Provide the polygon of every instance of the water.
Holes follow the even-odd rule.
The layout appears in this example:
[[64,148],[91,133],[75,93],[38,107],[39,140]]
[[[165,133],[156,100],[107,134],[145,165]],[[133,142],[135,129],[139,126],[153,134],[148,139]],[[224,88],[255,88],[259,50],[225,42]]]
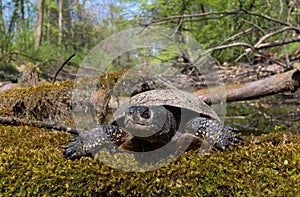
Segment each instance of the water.
[[266,133],[274,132],[276,130],[291,132],[295,134],[300,134],[300,90],[296,91],[298,92],[293,93],[287,92],[261,98],[256,100],[235,102],[231,103],[227,103],[227,115],[226,124],[238,128],[242,135],[258,135]]

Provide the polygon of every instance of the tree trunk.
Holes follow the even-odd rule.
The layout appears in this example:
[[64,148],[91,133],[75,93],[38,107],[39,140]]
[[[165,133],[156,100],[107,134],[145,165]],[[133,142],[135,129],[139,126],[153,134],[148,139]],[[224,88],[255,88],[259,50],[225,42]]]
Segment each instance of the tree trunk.
[[21,14],[21,21],[22,25],[21,28],[24,28],[25,26],[25,5],[23,4],[25,4],[24,0],[20,0],[20,4]]
[[59,0],[59,11],[58,26],[59,31],[58,35],[59,33],[58,38],[58,45],[61,45],[62,44],[63,30],[63,21],[62,23],[63,17],[63,0]]
[[37,3],[36,11],[37,13],[37,19],[35,28],[34,39],[34,48],[37,49],[40,45],[41,47],[42,39],[42,35],[43,19],[43,10],[44,0],[38,0]]
[[3,17],[2,1],[3,0],[0,0],[0,30],[1,34],[4,34],[5,30],[4,22]]
[[3,54],[5,50],[5,45],[3,43],[5,42],[5,38],[6,36],[4,23],[3,16],[2,1],[3,0],[0,0],[0,28],[1,40],[2,44],[0,44],[0,54]]
[[8,34],[11,35],[13,33],[16,21],[18,17],[18,12],[19,2],[18,0],[14,0],[14,9],[13,13],[11,17],[10,24],[9,22]]
[[51,43],[51,25],[52,27],[51,20],[51,9],[49,7],[51,6],[47,5],[45,6],[46,10],[44,12],[46,20],[45,22],[49,24],[50,25],[47,25],[45,29],[45,33],[44,33],[45,35],[44,40],[49,46]]

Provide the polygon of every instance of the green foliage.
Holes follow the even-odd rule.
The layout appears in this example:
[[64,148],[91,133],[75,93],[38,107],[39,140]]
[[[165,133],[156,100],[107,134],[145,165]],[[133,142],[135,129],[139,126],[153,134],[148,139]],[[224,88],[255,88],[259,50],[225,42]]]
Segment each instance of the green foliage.
[[68,143],[69,134],[24,126],[15,127],[7,126],[0,126],[0,142],[1,146],[0,169],[0,190],[2,195],[25,196],[49,195],[54,196],[84,196],[107,195],[112,196],[116,195],[125,196],[192,196],[196,195],[205,196],[295,196],[300,188],[299,180],[300,156],[299,136],[281,132],[249,138],[244,146],[222,152],[213,150],[209,155],[199,156],[197,152],[188,152],[179,157],[177,161],[155,171],[140,173],[125,172],[106,166],[98,160],[89,158],[83,158],[79,160],[70,161],[63,158],[61,146]]
[[[275,0],[268,0],[245,1],[235,0],[230,2],[223,0],[162,0],[152,1],[120,0],[112,2],[76,1],[64,1],[63,8],[63,31],[62,44],[58,43],[59,28],[57,19],[59,10],[57,1],[45,1],[42,41],[41,46],[36,49],[33,46],[35,37],[34,33],[36,18],[35,4],[28,0],[23,6],[21,1],[11,1],[10,5],[14,10],[14,15],[5,19],[4,29],[0,27],[1,36],[0,41],[0,57],[7,57],[0,60],[0,67],[17,67],[24,61],[44,62],[53,59],[65,60],[69,55],[76,52],[80,57],[71,60],[80,63],[89,50],[101,41],[117,32],[144,24],[148,25],[157,21],[159,25],[183,32],[189,32],[205,49],[236,42],[241,42],[253,45],[258,42],[261,37],[290,25],[297,28],[300,20],[299,9],[299,1],[290,1],[289,5],[285,1]],[[245,47],[239,46],[213,52],[213,56],[221,62],[234,60],[245,52]],[[268,38],[266,42],[278,41],[292,37],[296,32],[288,31]],[[272,54],[277,58],[285,57],[285,49],[280,46],[271,50]],[[17,56],[19,60],[8,58],[12,53],[22,53],[26,56]],[[267,19],[258,15],[267,16],[286,23],[285,25]],[[127,59],[113,65],[117,68],[127,65]],[[269,54],[270,49],[255,51],[255,53]],[[45,66],[49,69],[58,63],[53,61]],[[194,15],[205,14],[198,17],[179,17],[183,15]],[[249,61],[254,58],[253,54],[241,60]],[[286,49],[289,54],[294,51],[295,46]],[[171,19],[160,21],[171,16],[178,16]],[[241,34],[233,39],[228,39],[236,34]],[[168,57],[158,57],[164,59],[168,59],[170,54],[164,54]],[[20,14],[23,7],[25,11],[25,15]],[[3,8],[9,4],[3,3]],[[17,7],[14,2],[19,2]],[[3,9],[3,13],[8,10]]]
[[[279,0],[271,1],[260,0],[256,1],[243,1],[235,0],[230,2],[223,0],[194,0],[190,1],[184,0],[159,0],[157,1],[141,1],[140,4],[141,13],[137,18],[138,21],[147,25],[152,23],[157,24],[174,29],[174,32],[178,30],[183,32],[185,31],[189,33],[205,48],[210,48],[215,46],[237,42],[249,43],[251,45],[257,43],[261,37],[284,27],[282,24],[269,20],[261,16],[265,16],[285,22],[297,27],[299,23],[299,15],[295,14],[297,9],[300,5],[293,1],[293,11],[289,10],[291,5]],[[241,47],[234,47],[212,53],[220,62],[231,61],[243,54],[245,48]],[[291,32],[285,32],[285,34],[278,34],[266,40],[268,42],[276,40],[281,40],[285,37],[291,37]],[[185,15],[200,15],[204,14],[203,16],[191,17],[179,17]],[[240,33],[240,35],[231,40],[226,40],[230,37]],[[281,46],[272,51],[278,50],[283,51]],[[246,14],[246,12],[251,12],[255,14]],[[252,31],[246,31],[251,27]],[[138,2],[133,0],[128,2]],[[169,17],[169,20],[163,20]],[[170,18],[174,16],[178,17]]]

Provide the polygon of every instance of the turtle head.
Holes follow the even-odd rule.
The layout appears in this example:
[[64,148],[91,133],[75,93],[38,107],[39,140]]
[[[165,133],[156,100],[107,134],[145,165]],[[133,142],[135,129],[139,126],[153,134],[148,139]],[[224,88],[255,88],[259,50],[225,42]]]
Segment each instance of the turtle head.
[[163,137],[163,135],[168,134],[175,132],[175,120],[173,116],[167,109],[162,106],[130,106],[125,113],[125,127],[127,131],[136,137],[145,138],[150,140],[154,140],[158,137]]

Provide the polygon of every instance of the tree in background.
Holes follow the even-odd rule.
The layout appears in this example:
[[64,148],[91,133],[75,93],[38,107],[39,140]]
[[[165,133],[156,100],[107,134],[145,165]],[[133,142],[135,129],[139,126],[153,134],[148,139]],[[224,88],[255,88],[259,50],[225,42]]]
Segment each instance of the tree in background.
[[[288,66],[289,62],[299,58],[299,49],[300,16],[299,12],[300,2],[295,0],[249,0],[245,1],[237,0],[230,1],[220,0],[138,0],[105,0],[101,1],[83,0],[59,0],[55,1],[49,0],[22,0],[0,1],[0,30],[1,34],[0,53],[0,70],[6,69],[10,66],[17,67],[24,61],[31,61],[53,73],[57,65],[59,65],[73,53],[78,53],[72,61],[76,63],[81,62],[88,51],[102,40],[116,32],[133,27],[140,26],[146,27],[155,25],[174,29],[174,31],[188,32],[206,49],[205,53],[210,53],[221,62],[230,61],[246,61],[254,64],[257,56],[270,58]],[[125,57],[119,58],[116,62],[116,66],[124,64],[130,60],[130,53]]]
[[22,0],[4,1],[0,0],[0,30],[1,34],[0,43],[0,70],[8,71],[11,68],[16,68],[24,62],[30,61],[37,64],[52,73],[71,53],[77,53],[77,57],[73,59],[75,62],[80,62],[88,50],[113,33],[119,30],[119,26],[124,26],[125,22],[114,24],[118,20],[124,20],[120,14],[120,7],[117,1],[110,0],[98,2],[87,0],[80,1],[78,0],[61,0],[57,1],[47,0],[39,0],[35,1],[29,0]]
[[[132,0],[132,2],[140,6],[141,13],[136,17],[140,25],[148,26],[151,25],[157,25],[171,28],[175,31],[188,32],[208,50],[207,52],[213,52],[213,55],[222,62],[227,61],[248,61],[253,62],[257,54],[262,55],[272,54],[275,59],[285,58],[288,65],[289,59],[286,54],[291,53],[300,45],[295,42],[300,41],[299,35],[300,29],[299,25],[300,19],[300,15],[299,11],[300,5],[300,1],[268,0],[250,0],[246,1],[234,0],[235,1],[215,0],[174,0],[140,1]],[[288,45],[284,45],[284,43],[295,43]]]
[[34,48],[37,49],[41,46],[42,42],[43,23],[44,13],[44,0],[38,0],[37,2],[36,9],[37,17],[35,29],[34,40]]

